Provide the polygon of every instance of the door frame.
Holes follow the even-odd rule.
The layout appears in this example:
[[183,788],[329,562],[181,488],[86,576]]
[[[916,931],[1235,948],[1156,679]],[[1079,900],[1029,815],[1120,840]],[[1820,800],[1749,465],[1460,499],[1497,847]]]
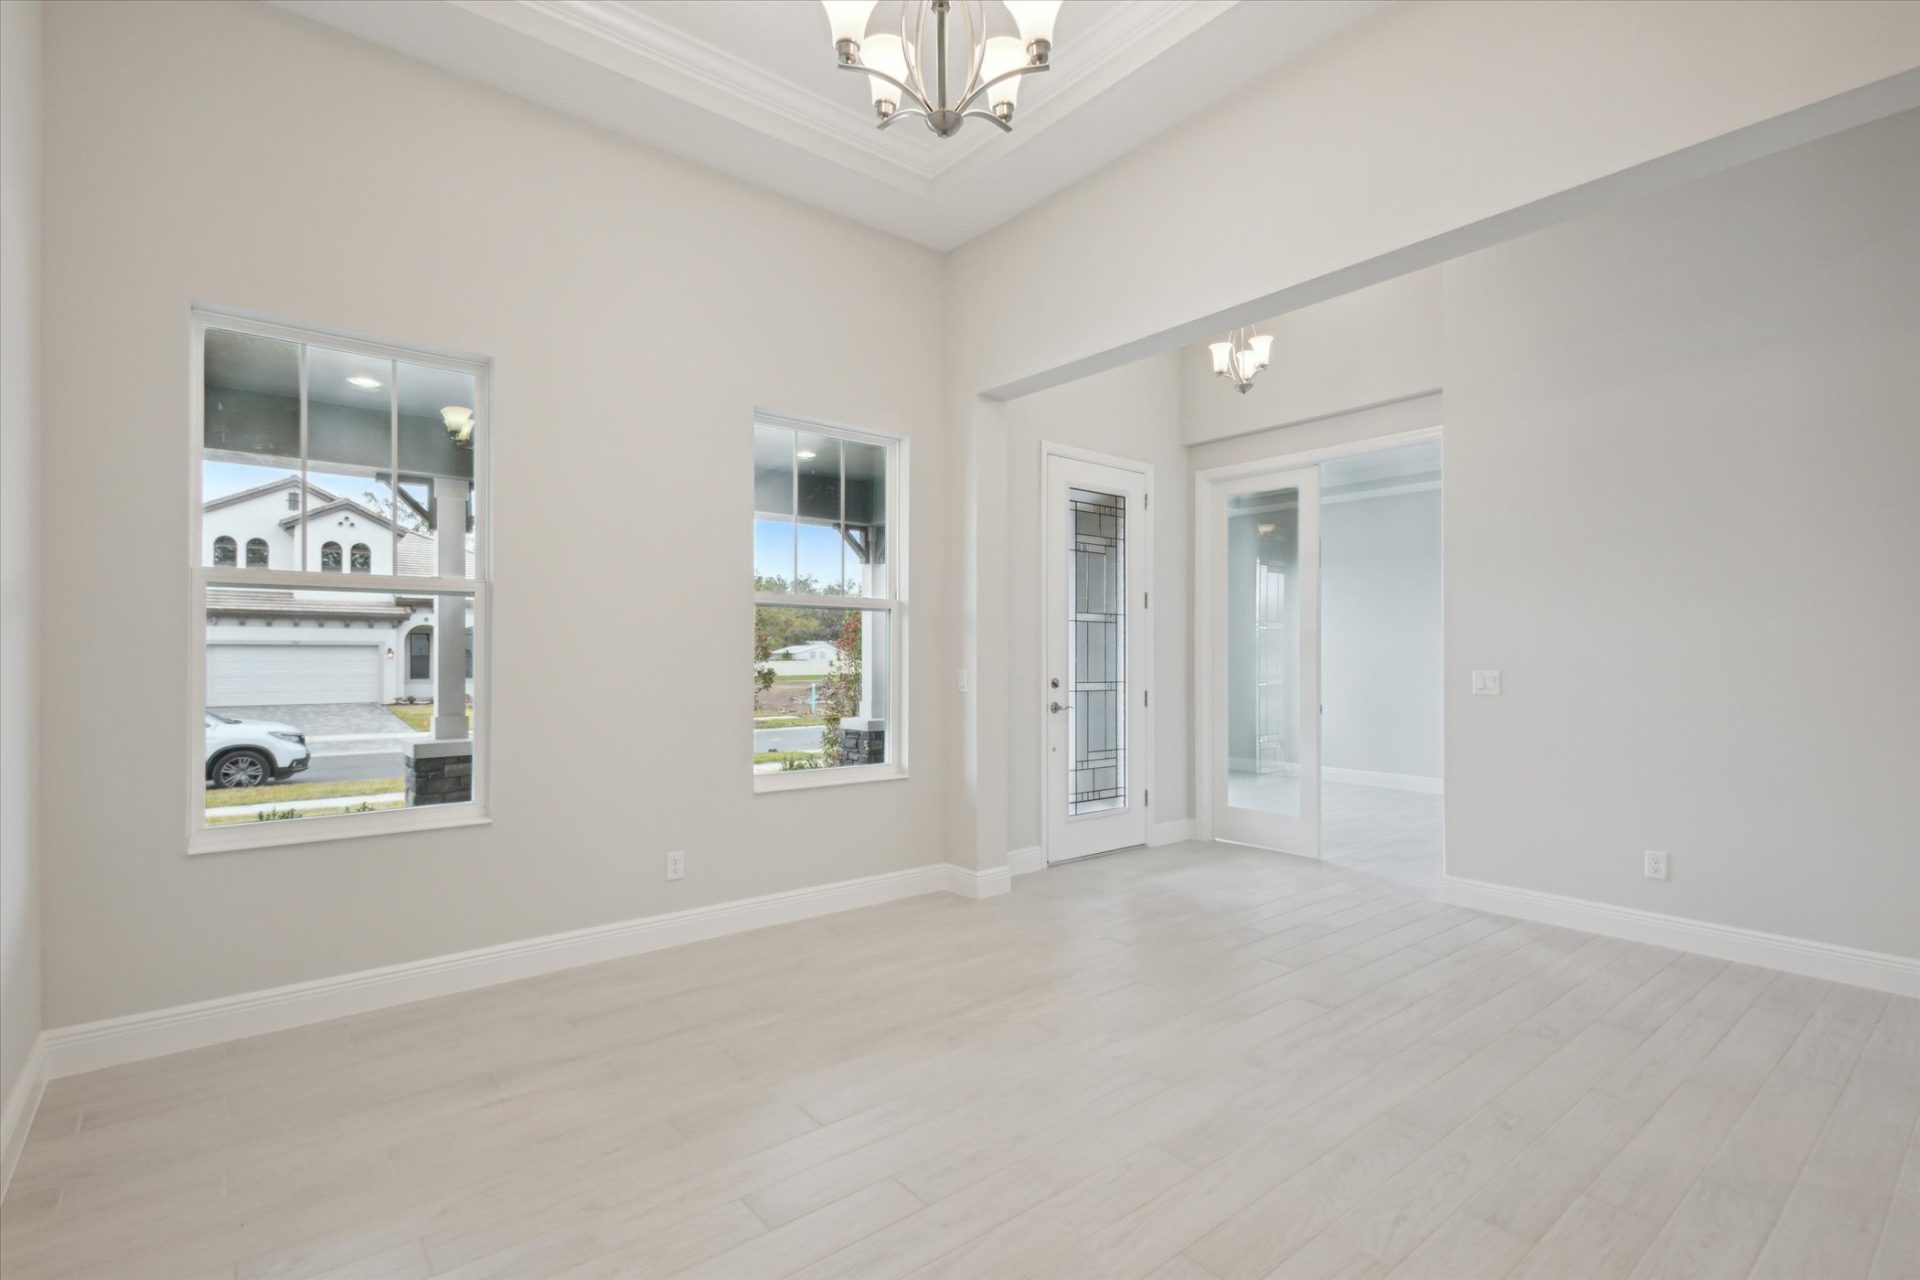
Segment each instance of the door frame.
[[1141,513],[1139,585],[1145,601],[1143,633],[1129,649],[1138,654],[1143,673],[1142,690],[1147,696],[1140,708],[1145,746],[1139,762],[1146,842],[1150,844],[1154,827],[1150,796],[1154,784],[1155,708],[1151,700],[1154,670],[1154,618],[1150,601],[1154,589],[1155,519],[1150,497],[1156,486],[1154,463],[1052,441],[1042,440],[1040,444],[1036,504],[1040,572],[1036,575],[1034,641],[1038,655],[1033,710],[1037,732],[1038,791],[1041,799],[1038,836],[1042,867],[1054,865],[1052,841],[1054,811],[1063,802],[1051,792],[1048,760],[1052,718],[1047,709],[1050,692],[1046,685],[1049,626],[1049,587],[1053,576],[1047,561],[1049,484],[1051,461],[1056,458],[1090,463],[1139,474],[1144,478],[1146,501]]
[[[1312,448],[1194,471],[1191,507],[1194,514],[1193,540],[1192,681],[1190,696],[1193,730],[1192,744],[1195,839],[1205,841],[1215,840],[1213,796],[1214,740],[1212,626],[1213,602],[1211,597],[1218,568],[1214,563],[1214,540],[1200,522],[1214,504],[1213,489],[1221,484],[1251,477],[1317,467],[1323,462],[1443,439],[1443,427],[1436,425],[1339,444]],[[1319,814],[1315,815],[1314,848],[1319,849]],[[1316,712],[1313,732],[1318,738],[1320,713]]]

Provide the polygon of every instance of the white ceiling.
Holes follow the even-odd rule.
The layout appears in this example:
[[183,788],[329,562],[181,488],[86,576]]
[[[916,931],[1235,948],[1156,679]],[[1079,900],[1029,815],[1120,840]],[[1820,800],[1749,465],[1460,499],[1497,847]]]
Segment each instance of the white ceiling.
[[[1385,7],[1389,0],[1064,0],[1050,70],[1026,78],[1012,135],[977,120],[943,141],[912,120],[882,132],[876,128],[864,78],[836,67],[825,14],[816,0],[274,0],[279,6],[817,206],[944,251],[979,235]],[[898,29],[900,0],[879,0],[869,30]],[[1013,29],[999,0],[987,0],[989,30]]]

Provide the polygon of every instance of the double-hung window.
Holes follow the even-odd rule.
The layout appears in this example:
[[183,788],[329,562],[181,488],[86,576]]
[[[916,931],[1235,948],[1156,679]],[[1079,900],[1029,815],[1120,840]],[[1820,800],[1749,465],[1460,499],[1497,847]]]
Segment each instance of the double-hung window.
[[189,851],[197,852],[478,822],[485,819],[488,616],[487,365],[479,362],[224,315],[194,313],[193,433],[191,727],[186,761]]
[[757,791],[905,776],[905,743],[904,443],[899,438],[764,416],[754,424],[754,674],[753,779]]

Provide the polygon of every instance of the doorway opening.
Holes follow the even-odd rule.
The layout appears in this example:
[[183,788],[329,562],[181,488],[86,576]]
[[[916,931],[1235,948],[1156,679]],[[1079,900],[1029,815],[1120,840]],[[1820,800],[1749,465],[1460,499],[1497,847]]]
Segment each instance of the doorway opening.
[[1322,854],[1326,860],[1436,891],[1441,880],[1443,815],[1442,454],[1438,440],[1335,459],[1320,464]]
[[1197,476],[1195,613],[1197,677],[1196,756],[1208,803],[1204,825],[1212,838],[1325,860],[1433,890],[1442,879],[1442,670],[1441,447],[1437,428],[1392,440],[1220,468]]

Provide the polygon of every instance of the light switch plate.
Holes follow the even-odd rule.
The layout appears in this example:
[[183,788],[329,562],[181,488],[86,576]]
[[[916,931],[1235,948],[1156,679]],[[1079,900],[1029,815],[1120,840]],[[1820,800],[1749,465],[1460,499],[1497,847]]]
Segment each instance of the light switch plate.
[[1501,672],[1497,670],[1474,670],[1472,674],[1472,691],[1475,695],[1488,696],[1498,696],[1501,692]]

